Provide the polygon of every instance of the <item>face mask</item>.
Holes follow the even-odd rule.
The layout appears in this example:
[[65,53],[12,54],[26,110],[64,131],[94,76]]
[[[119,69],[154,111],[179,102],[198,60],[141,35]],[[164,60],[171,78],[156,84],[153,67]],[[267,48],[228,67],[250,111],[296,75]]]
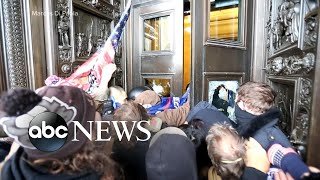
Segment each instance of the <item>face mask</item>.
[[236,119],[239,125],[244,124],[250,121],[256,117],[256,116],[245,111],[241,109],[238,105],[237,103],[235,106],[235,113]]

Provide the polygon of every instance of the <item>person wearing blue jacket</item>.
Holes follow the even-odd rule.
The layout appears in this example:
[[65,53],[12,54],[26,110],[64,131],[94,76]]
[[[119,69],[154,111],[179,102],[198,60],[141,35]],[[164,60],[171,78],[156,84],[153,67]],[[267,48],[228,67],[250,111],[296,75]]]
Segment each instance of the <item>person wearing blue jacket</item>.
[[287,137],[280,129],[277,124],[281,116],[281,112],[274,106],[276,96],[276,92],[268,85],[264,83],[258,82],[247,82],[239,87],[237,91],[238,94],[236,100],[235,110],[235,114],[237,122],[236,128],[239,134],[245,138],[252,137],[257,140],[266,151],[275,141],[285,147],[291,147],[291,143],[289,141]]

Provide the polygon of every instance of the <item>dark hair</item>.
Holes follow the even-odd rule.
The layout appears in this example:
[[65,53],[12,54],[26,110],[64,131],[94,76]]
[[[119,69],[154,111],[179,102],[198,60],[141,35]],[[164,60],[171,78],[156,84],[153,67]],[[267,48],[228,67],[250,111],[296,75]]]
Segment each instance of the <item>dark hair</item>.
[[148,120],[149,118],[149,116],[146,109],[141,105],[130,100],[122,105],[115,111],[114,116],[114,120],[121,121],[129,121],[127,122],[135,121]]
[[220,85],[216,87],[215,92],[219,92],[221,88],[222,88],[226,89],[224,85],[225,84],[220,84]]
[[[132,137],[136,136],[142,139],[144,139],[145,134],[141,132],[136,128],[133,126],[137,126],[137,122],[135,125],[132,121],[138,121],[145,120],[145,121],[149,120],[149,116],[146,109],[141,105],[131,100],[130,100],[120,106],[115,112],[113,116],[113,121],[118,121],[118,125],[121,131],[122,129],[122,125],[120,121],[127,121],[126,125],[129,131],[133,128],[132,132],[133,136]],[[136,137],[130,141],[127,140],[127,138],[123,138],[121,141],[113,134],[116,138],[115,139],[115,143],[118,144],[118,143],[125,146],[122,147],[127,148],[131,148],[135,145],[136,141]]]
[[195,146],[195,148],[197,148],[201,145],[202,141],[204,141],[206,136],[206,132],[204,123],[202,120],[198,119],[192,119],[188,124],[188,125],[185,124],[180,126],[179,128],[184,131],[188,138],[192,141]]
[[10,90],[5,93],[2,94],[0,98],[0,110],[5,112],[8,116],[18,116],[26,113],[36,106],[42,99],[42,97],[38,95],[33,91],[29,89],[23,88],[17,88],[19,89],[14,89]]
[[207,168],[208,170],[212,165],[212,164],[208,155],[207,147],[205,139],[206,135],[206,130],[204,122],[200,119],[192,119],[188,124],[184,124],[179,127],[179,128],[183,130],[187,136],[193,143],[196,150],[196,155],[198,171],[199,180],[202,179],[208,179],[207,174],[208,176],[208,173],[204,173],[202,172],[207,172]]
[[40,159],[34,160],[30,162],[35,168],[40,166],[48,170],[49,173],[54,174],[58,174],[63,173],[72,174],[80,172],[94,172],[99,174],[102,176],[101,179],[111,180],[118,179],[123,179],[123,173],[121,167],[108,156],[104,151],[98,143],[93,141],[88,141],[78,152],[70,156],[63,159]]

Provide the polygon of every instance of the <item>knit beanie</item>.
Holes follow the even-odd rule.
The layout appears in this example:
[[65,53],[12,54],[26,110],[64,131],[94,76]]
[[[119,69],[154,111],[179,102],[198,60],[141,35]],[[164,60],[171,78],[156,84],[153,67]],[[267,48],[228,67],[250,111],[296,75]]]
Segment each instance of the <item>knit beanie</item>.
[[197,169],[196,156],[194,145],[192,143],[180,129],[174,127],[170,127],[161,130],[154,136],[150,142],[149,149],[147,152],[145,160],[146,164],[146,169],[147,175],[149,180],[194,180],[198,179],[197,173]]
[[309,171],[309,169],[307,165],[301,160],[299,155],[291,148],[286,148],[282,146],[279,144],[273,144],[268,150],[268,158],[271,163],[272,164],[278,167],[284,171],[284,172],[288,172],[294,179],[301,179],[304,173],[310,172]]
[[[36,105],[33,109],[26,113],[16,117],[5,117],[0,120],[0,122],[3,126],[8,136],[14,138],[16,142],[22,146],[27,154],[29,159],[33,160],[45,158],[52,158],[61,159],[69,156],[79,151],[88,140],[88,138],[79,130],[75,132],[72,121],[77,121],[90,133],[90,124],[88,121],[95,121],[95,106],[93,98],[83,90],[76,87],[68,86],[47,86],[40,88],[36,93],[42,97],[42,101]],[[68,127],[68,135],[65,144],[58,150],[51,152],[44,152],[39,150],[34,147],[29,138],[28,133],[29,125],[33,118],[44,112],[51,112],[60,115],[65,121]],[[76,136],[79,141],[71,141]]]

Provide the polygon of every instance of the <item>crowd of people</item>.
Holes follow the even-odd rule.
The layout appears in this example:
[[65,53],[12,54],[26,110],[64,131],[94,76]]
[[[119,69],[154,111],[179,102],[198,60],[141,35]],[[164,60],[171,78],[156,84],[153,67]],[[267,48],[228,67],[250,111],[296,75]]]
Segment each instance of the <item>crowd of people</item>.
[[[191,108],[189,102],[190,97],[163,99],[148,87],[129,95],[120,87],[109,87],[107,93],[109,99],[103,103],[97,101],[83,90],[73,86],[45,86],[35,91],[21,88],[13,89],[3,93],[0,100],[0,180],[53,179],[69,180],[73,179],[94,180],[116,180],[120,179],[133,180],[204,180],[237,179],[248,180],[273,179],[280,180],[303,179],[320,179],[320,172],[317,168],[308,166],[301,159],[300,155],[296,152],[284,133],[278,128],[277,123],[281,115],[280,111],[274,107],[276,94],[270,86],[264,83],[256,82],[247,82],[239,87],[235,101],[235,121],[231,120],[222,112],[210,103],[203,101]],[[129,139],[120,139],[115,134],[114,129],[109,129],[108,137],[113,137],[111,141],[101,141],[89,140],[85,135],[75,131],[68,122],[68,138],[63,147],[53,152],[45,152],[30,147],[30,140],[25,130],[26,124],[30,123],[30,117],[34,117],[39,109],[61,115],[67,121],[76,121],[89,131],[89,121],[127,122],[132,134],[139,138]],[[137,130],[135,122],[148,121],[143,126],[151,133],[151,137],[146,141],[138,141],[137,139],[145,139],[146,134]],[[68,113],[68,109],[73,109],[75,113],[72,119]],[[79,141],[71,141],[76,132]],[[56,107],[57,103],[64,107],[63,111]],[[157,107],[161,111],[154,113],[153,107]],[[166,107],[172,108],[160,108],[164,102]],[[97,134],[97,130],[93,129],[93,134]]]

